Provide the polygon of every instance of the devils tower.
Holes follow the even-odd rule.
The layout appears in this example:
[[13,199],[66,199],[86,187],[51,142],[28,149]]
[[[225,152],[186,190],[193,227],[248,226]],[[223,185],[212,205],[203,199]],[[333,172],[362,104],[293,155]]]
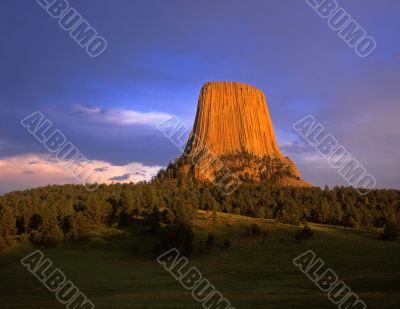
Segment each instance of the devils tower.
[[199,98],[195,122],[184,152],[161,176],[171,178],[183,177],[203,181],[213,181],[218,177],[223,177],[222,173],[230,173],[242,181],[265,182],[273,184],[301,186],[308,185],[300,179],[300,174],[292,161],[283,155],[277,144],[265,97],[262,91],[254,87],[245,84],[232,82],[209,82],[203,86]]
[[[206,146],[216,156],[239,153],[249,153],[259,157],[269,156],[270,157],[283,157],[277,145],[264,94],[259,90],[255,88],[244,84],[228,82],[214,82],[205,84],[200,94],[197,113],[192,134],[188,144],[192,152],[202,145]],[[192,138],[195,135],[197,139]]]

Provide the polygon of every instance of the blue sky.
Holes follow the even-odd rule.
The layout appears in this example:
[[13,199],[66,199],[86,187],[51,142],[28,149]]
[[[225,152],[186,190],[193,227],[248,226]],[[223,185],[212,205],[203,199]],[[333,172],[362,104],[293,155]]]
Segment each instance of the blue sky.
[[[2,0],[0,4],[0,31],[2,40],[0,54],[0,193],[50,183],[64,183],[72,181],[57,168],[50,171],[43,168],[49,165],[48,152],[20,124],[20,119],[37,110],[43,112],[76,146],[87,158],[108,166],[112,179],[124,179],[138,167],[152,173],[179,155],[179,150],[156,129],[152,116],[175,115],[190,127],[194,119],[199,91],[206,81],[239,81],[258,87],[265,93],[279,144],[284,152],[296,162],[305,180],[318,185],[347,184],[313,149],[300,141],[292,128],[293,123],[312,113],[376,178],[378,187],[400,187],[400,166],[397,159],[400,149],[400,91],[398,86],[400,79],[400,2],[396,0],[358,0],[337,2],[377,41],[377,48],[371,56],[361,59],[303,0],[254,0],[250,2],[231,0],[182,1],[130,0],[107,1],[103,0],[68,1],[108,41],[108,48],[100,57],[93,59],[34,1]],[[42,162],[42,168],[30,169],[33,159]]]

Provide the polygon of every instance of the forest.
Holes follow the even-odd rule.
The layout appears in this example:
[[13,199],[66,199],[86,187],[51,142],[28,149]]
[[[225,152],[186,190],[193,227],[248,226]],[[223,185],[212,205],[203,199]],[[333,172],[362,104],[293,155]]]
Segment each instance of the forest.
[[0,196],[0,249],[13,244],[16,240],[29,241],[39,244],[55,244],[65,242],[84,240],[89,231],[97,226],[106,226],[121,228],[135,221],[141,222],[146,232],[159,236],[159,240],[155,247],[158,252],[173,245],[190,254],[193,235],[191,229],[192,221],[198,209],[209,211],[210,213],[223,212],[258,218],[273,219],[282,223],[297,225],[308,222],[337,225],[359,229],[382,229],[387,227],[397,236],[400,222],[400,191],[392,189],[375,189],[364,195],[359,194],[356,189],[349,187],[320,188],[316,187],[301,188],[291,187],[277,187],[265,184],[245,183],[231,195],[224,195],[217,186],[201,183],[191,183],[183,184],[177,181],[155,179],[150,182],[102,185],[94,192],[87,191],[83,185],[55,185],[34,189],[13,192]]

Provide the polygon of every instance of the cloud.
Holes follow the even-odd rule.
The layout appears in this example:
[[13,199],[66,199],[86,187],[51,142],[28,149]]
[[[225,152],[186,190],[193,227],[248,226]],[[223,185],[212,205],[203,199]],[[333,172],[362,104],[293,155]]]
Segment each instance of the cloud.
[[87,117],[92,120],[97,122],[101,122],[113,124],[126,125],[156,125],[167,120],[172,118],[174,116],[167,113],[155,112],[140,112],[132,110],[120,109],[106,109],[98,107],[88,107],[77,105],[74,110],[80,115]]
[[313,148],[309,145],[304,142],[303,142],[301,138],[296,138],[293,142],[289,142],[285,144],[280,147],[282,151],[286,154],[290,156],[297,155],[299,155],[303,153],[307,153],[311,151]]
[[123,174],[125,175],[117,176],[109,178],[109,180],[114,181],[125,181],[129,179],[130,178],[130,174]]
[[[55,160],[52,156],[45,154],[25,154],[2,158],[0,160],[0,194],[10,191],[55,184],[80,183],[79,179],[75,178],[66,166],[66,162]],[[90,169],[100,174],[101,183],[109,184],[113,182],[131,182],[148,181],[163,167],[158,165],[154,166],[148,166],[138,162],[134,162],[123,165],[114,165],[111,163],[103,161],[94,160],[90,162]]]
[[0,150],[4,150],[9,149],[15,146],[12,142],[11,144],[10,141],[3,139],[0,138]]
[[108,170],[108,168],[106,167],[103,167],[99,168],[95,168],[94,171],[99,172],[104,172]]

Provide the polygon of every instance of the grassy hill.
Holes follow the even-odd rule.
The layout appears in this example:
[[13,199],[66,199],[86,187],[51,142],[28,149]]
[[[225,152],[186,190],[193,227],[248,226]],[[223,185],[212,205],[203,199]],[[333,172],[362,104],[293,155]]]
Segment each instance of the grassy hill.
[[[293,258],[310,249],[325,261],[326,265],[334,270],[370,308],[398,308],[400,301],[400,242],[380,242],[374,233],[324,225],[309,224],[314,231],[314,236],[297,243],[294,239],[299,227],[281,224],[271,221],[218,213],[215,221],[210,213],[199,211],[195,223],[195,251],[189,263],[197,267],[208,280],[237,308],[336,308],[328,299],[292,262]],[[143,235],[141,225],[132,225],[124,231],[103,227],[92,231],[88,240],[56,247],[35,246],[25,243],[21,243],[0,253],[0,308],[64,308],[46,288],[20,264],[20,259],[37,248],[41,249],[67,276],[74,283],[93,301],[97,308],[201,308],[201,304],[197,303],[185,289],[157,262],[152,252],[154,238],[150,235]],[[252,223],[263,225],[267,231],[266,236],[250,237],[247,230]],[[205,247],[204,242],[209,232],[214,233],[216,242],[213,248]],[[224,250],[223,245],[225,239],[232,241],[232,247]],[[136,255],[133,247],[139,248]]]

